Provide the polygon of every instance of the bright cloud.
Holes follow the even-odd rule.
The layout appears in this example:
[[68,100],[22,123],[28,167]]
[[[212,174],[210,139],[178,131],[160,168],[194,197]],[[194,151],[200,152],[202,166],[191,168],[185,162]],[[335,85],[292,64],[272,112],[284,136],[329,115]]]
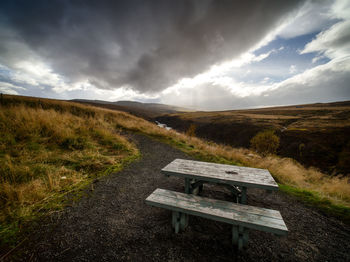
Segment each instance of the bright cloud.
[[234,78],[227,76],[230,71],[235,68],[239,68],[244,66],[255,62],[259,62],[267,58],[271,54],[278,51],[274,50],[270,51],[257,56],[249,52],[242,55],[237,59],[232,60],[221,64],[212,66],[208,71],[198,75],[192,78],[184,78],[180,80],[174,85],[168,88],[161,93],[164,94],[168,94],[173,92],[180,93],[182,92],[182,89],[195,88],[204,84],[208,84],[219,85],[224,86],[232,90],[235,95],[239,95],[244,96],[249,95],[249,90],[252,92],[258,92],[252,88],[246,87],[242,89],[237,87],[238,85],[242,86],[242,84],[236,82]]
[[289,69],[289,73],[292,74],[293,74],[297,71],[297,67],[295,65],[291,65]]
[[304,50],[301,53],[303,54],[313,52],[318,52],[323,54],[332,59],[335,58],[349,56],[350,54],[350,20],[344,21],[338,23],[334,25],[329,29],[318,34],[316,38],[305,46]]
[[7,82],[4,82],[0,81],[0,92],[10,94],[18,95],[17,89],[18,90],[25,90],[25,88],[18,86],[15,85]]
[[335,2],[332,0],[320,0],[316,1],[306,1],[304,5],[296,11],[294,13],[291,17],[290,20],[285,23],[284,24],[279,33],[279,36],[286,38],[293,38],[302,35],[309,34],[314,32],[318,32],[331,25],[338,17],[334,16],[334,11],[336,11],[329,7]]

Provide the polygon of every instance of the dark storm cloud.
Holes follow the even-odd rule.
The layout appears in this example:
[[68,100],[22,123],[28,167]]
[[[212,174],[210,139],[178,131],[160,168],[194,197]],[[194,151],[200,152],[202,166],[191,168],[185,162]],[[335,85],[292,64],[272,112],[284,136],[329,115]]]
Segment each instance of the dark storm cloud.
[[87,79],[93,84],[102,89],[116,88],[126,84],[135,90],[145,93],[157,92],[176,82],[179,78],[192,76],[203,71],[213,64],[233,57],[247,50],[264,37],[270,30],[278,25],[299,3],[295,0],[287,1],[231,1],[220,0],[216,1],[203,0],[193,1],[184,0],[170,1],[76,1],[10,1],[2,6],[5,23],[20,36],[22,40],[51,66],[54,71],[73,81]]

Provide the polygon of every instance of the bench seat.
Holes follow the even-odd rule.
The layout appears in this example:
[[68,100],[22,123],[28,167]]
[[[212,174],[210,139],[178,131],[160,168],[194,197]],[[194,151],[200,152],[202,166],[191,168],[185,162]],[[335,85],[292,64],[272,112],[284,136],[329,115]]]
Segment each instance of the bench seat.
[[227,223],[233,225],[232,234],[232,241],[240,248],[248,242],[248,229],[260,230],[278,235],[286,235],[288,230],[279,211],[263,208],[245,205],[224,201],[207,198],[194,195],[177,192],[161,189],[157,189],[144,201],[149,205],[167,209],[173,211],[173,224],[176,234],[180,229],[184,229],[188,223],[188,215],[192,215]]

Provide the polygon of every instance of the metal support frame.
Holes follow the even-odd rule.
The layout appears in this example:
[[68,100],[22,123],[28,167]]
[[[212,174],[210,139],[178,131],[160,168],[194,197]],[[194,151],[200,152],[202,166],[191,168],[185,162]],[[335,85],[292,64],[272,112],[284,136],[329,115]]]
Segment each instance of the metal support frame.
[[244,249],[242,248],[247,246],[249,237],[249,230],[246,228],[245,228],[242,226],[233,225],[232,228],[232,244],[236,246],[239,249],[237,250],[241,250]]
[[192,179],[191,182],[191,193],[196,195],[200,194],[203,190],[203,185],[204,181],[203,181]]
[[180,229],[180,213],[175,211],[173,211],[172,214],[172,224],[175,231],[175,233],[179,233]]
[[175,231],[175,233],[179,233],[181,229],[182,230],[186,230],[185,229],[188,225],[189,216],[186,214],[180,212],[174,211],[172,213],[172,225]]
[[195,194],[195,195],[199,194],[203,191],[204,183],[210,183],[215,184],[226,187],[232,194],[234,196],[235,202],[239,202],[238,200],[240,199],[243,191],[236,186],[227,184],[220,183],[216,183],[208,182],[200,180],[190,179],[185,178],[185,192],[188,193],[186,190],[188,190],[188,185],[187,187],[188,182],[190,184],[189,189],[189,194]]

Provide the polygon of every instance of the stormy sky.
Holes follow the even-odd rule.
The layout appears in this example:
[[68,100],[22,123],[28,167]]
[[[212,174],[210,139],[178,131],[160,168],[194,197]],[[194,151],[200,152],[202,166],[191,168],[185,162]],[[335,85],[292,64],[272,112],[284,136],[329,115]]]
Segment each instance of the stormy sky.
[[163,103],[205,110],[219,110],[293,104],[350,100],[350,1],[343,0],[333,1],[285,1],[271,1],[179,0],[73,1],[58,0],[42,1],[19,1],[13,0],[0,2],[0,92],[5,93],[64,99],[82,98],[113,101],[126,100]]

